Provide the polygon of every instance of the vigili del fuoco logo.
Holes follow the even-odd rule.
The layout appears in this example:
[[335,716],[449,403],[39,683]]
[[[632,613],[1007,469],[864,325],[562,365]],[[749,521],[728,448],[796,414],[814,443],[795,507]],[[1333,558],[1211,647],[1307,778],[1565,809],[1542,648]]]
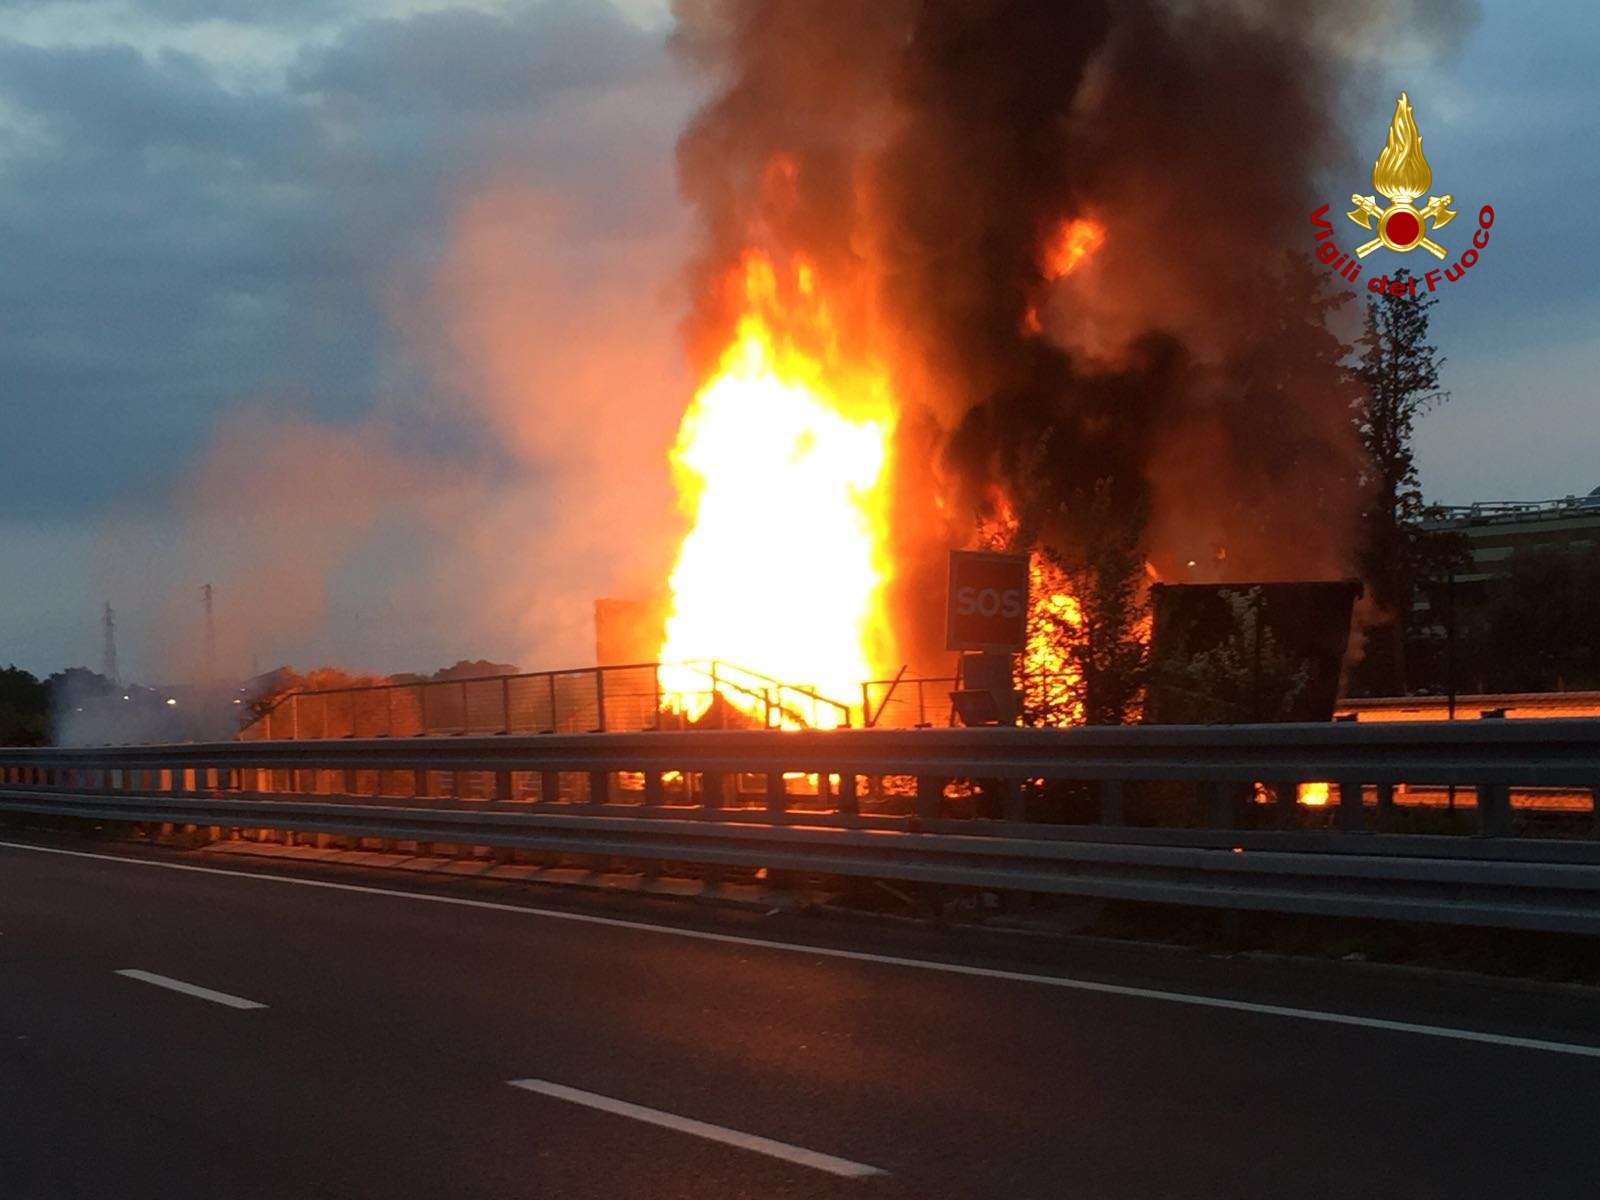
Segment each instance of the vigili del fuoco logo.
[[[1414,202],[1430,190],[1434,180],[1406,92],[1399,95],[1385,146],[1373,165],[1372,182],[1373,190],[1391,203],[1381,207],[1375,195],[1352,194],[1348,220],[1377,235],[1357,246],[1352,256],[1334,242],[1334,226],[1326,218],[1330,205],[1324,204],[1312,214],[1317,259],[1346,280],[1358,282],[1367,256],[1381,249],[1404,255],[1420,248],[1442,262],[1451,258],[1451,250],[1432,236],[1458,217],[1452,194],[1430,195],[1420,208]],[[1487,246],[1495,215],[1491,205],[1482,205],[1470,243],[1450,265],[1392,281],[1386,273],[1368,278],[1367,287],[1370,292],[1416,296],[1419,280],[1432,293],[1444,282],[1459,282],[1478,260],[1479,252]]]

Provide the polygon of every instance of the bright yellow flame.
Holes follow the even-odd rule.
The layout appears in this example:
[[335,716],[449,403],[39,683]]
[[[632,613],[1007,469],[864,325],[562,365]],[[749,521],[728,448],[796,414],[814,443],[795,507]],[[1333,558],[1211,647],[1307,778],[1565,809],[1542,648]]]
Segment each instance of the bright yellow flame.
[[[1084,723],[1081,670],[1069,651],[1071,644],[1080,634],[1083,622],[1082,610],[1068,574],[1040,551],[1030,553],[1027,637],[1019,667],[1025,707],[1042,723],[1054,725],[1075,725]],[[991,515],[979,523],[981,538],[994,549],[1004,549],[1014,545],[1021,522],[1008,497],[996,488],[989,496]]]
[[1051,724],[1083,724],[1084,712],[1081,694],[1081,672],[1067,652],[1067,642],[1082,626],[1082,611],[1064,572],[1036,552],[1030,559],[1029,635],[1023,657],[1024,686],[1035,708],[1048,715]]
[[1106,234],[1103,226],[1087,218],[1076,218],[1064,221],[1059,225],[1044,248],[1042,266],[1045,275],[1048,279],[1055,280],[1071,274],[1099,249],[1104,242]]
[[[1327,782],[1311,782],[1297,784],[1296,800],[1299,804],[1308,807],[1324,807],[1330,803],[1332,785]],[[1281,785],[1270,786],[1256,781],[1253,785],[1253,799],[1255,803],[1262,804],[1274,803]]]
[[[683,419],[670,458],[681,504],[692,522],[669,580],[671,599],[660,656],[663,663],[713,659],[847,702],[881,669],[872,652],[882,635],[881,591],[886,575],[886,461],[893,420],[887,381],[883,372],[842,367],[818,272],[811,264],[796,264],[791,286],[782,286],[769,259],[752,253],[743,264],[744,312],[713,376],[700,388]],[[710,700],[706,676],[666,670],[663,683],[693,716],[705,710]],[[736,677],[717,688],[729,703],[759,718],[764,716],[760,681]],[[782,714],[782,724],[838,724],[843,714],[824,708]]]
[[1300,804],[1310,807],[1319,807],[1326,806],[1330,799],[1331,785],[1326,782],[1299,783],[1297,799]]

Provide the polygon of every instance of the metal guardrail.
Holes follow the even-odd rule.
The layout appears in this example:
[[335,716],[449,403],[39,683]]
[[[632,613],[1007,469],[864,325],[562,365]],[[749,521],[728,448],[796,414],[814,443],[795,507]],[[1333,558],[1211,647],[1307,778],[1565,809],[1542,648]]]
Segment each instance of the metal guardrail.
[[[1223,907],[1600,933],[1600,841],[1513,836],[1513,788],[1600,786],[1600,719],[1515,722],[1017,729],[665,732],[576,735],[263,741],[174,746],[0,749],[0,811],[118,821],[286,830],[662,861],[679,861]],[[1484,836],[1474,838],[1370,832],[1403,784],[1472,787]],[[1338,802],[1333,830],[1233,829],[1241,791],[1253,783],[1290,783],[1335,780]],[[1209,828],[1135,828],[1124,825],[1125,803],[1146,785],[1194,789]],[[1099,797],[1099,826],[1025,823],[1027,793],[1050,780],[1084,783]],[[950,798],[973,782],[999,797],[1002,820],[951,819]],[[905,782],[900,812],[884,801],[886,779]]]

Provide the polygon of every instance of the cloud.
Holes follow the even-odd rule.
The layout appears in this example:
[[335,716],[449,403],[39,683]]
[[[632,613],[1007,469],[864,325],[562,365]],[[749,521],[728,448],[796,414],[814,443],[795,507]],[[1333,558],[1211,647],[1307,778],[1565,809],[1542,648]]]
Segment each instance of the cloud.
[[[583,466],[585,453],[551,454],[507,433],[508,388],[463,364],[475,281],[540,301],[509,333],[535,344],[556,328],[566,349],[549,359],[524,407],[582,405],[600,377],[576,379],[576,338],[628,305],[645,309],[628,351],[659,382],[671,377],[675,339],[665,287],[677,264],[671,146],[689,100],[654,31],[602,4],[560,0],[490,12],[458,7],[398,18],[347,16],[330,35],[311,31],[334,10],[305,6],[304,42],[278,76],[240,80],[225,61],[140,40],[69,46],[0,39],[0,323],[0,443],[17,449],[0,476],[0,510],[12,521],[81,529],[115,514],[90,575],[122,612],[126,659],[139,669],[139,648],[182,643],[193,587],[209,579],[240,603],[275,572],[307,571],[323,594],[299,596],[270,636],[275,653],[371,652],[376,667],[496,643],[496,656],[537,653],[558,627],[570,641],[577,595],[603,586],[616,562],[592,539],[567,540],[571,603],[560,620],[527,622],[515,597],[478,602],[414,567],[421,552],[457,581],[492,579],[480,556],[515,554],[489,537],[560,525],[556,479]],[[316,532],[318,553],[297,565],[292,539],[242,537],[239,558],[193,496],[218,496],[218,469],[248,498],[263,485],[248,446],[291,478],[317,483],[341,464],[364,486],[368,461],[411,483],[402,496],[378,487],[376,508],[347,495],[330,498]],[[74,621],[85,662],[97,658],[80,565],[53,573],[74,603],[15,616],[34,644],[58,646],[71,639],[50,621]],[[493,206],[508,272],[462,267],[465,221]],[[437,512],[466,478],[475,503],[440,527]],[[283,513],[285,529],[313,527],[266,488],[260,511]],[[285,460],[263,414],[281,414],[294,453]],[[187,20],[184,4],[138,7]],[[371,632],[377,611],[393,615],[383,638]],[[341,450],[335,458],[313,452],[321,439]],[[240,625],[269,627],[241,609]]]
[[405,112],[410,119],[439,111],[459,117],[489,113],[526,113],[532,96],[543,102],[562,91],[604,89],[648,69],[659,48],[607,5],[565,0],[502,15],[463,7],[427,12],[405,19],[370,19],[352,27],[330,48],[308,52],[291,73],[291,87],[341,102]]
[[292,27],[338,19],[362,7],[360,0],[223,0],[0,0],[0,12],[58,15],[62,21],[80,24],[96,16],[106,19],[133,17],[150,21],[180,24],[227,22],[236,24]]

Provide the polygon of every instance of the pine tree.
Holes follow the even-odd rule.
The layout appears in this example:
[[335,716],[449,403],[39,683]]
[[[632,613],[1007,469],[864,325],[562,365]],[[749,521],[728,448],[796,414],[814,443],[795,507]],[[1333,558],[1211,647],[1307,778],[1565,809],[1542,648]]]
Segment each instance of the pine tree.
[[[1367,456],[1359,563],[1371,597],[1382,618],[1367,631],[1366,657],[1357,669],[1358,686],[1369,691],[1399,695],[1406,689],[1405,638],[1411,623],[1414,591],[1436,549],[1420,525],[1425,510],[1412,444],[1416,419],[1450,397],[1438,387],[1442,362],[1428,338],[1429,311],[1436,301],[1431,297],[1387,294],[1369,298],[1353,376],[1362,387],[1353,407],[1353,418]],[[1394,278],[1408,281],[1409,273],[1402,269]]]
[[[1042,674],[1027,654],[1019,660],[1018,686],[1022,694],[1024,723],[1032,725],[1121,724],[1137,720],[1141,711],[1148,646],[1148,611],[1143,594],[1144,564],[1141,540],[1146,518],[1142,505],[1117,498],[1110,480],[1102,478],[1075,487],[1067,500],[1051,494],[1050,476],[1040,467],[1047,459],[1039,453],[1020,474],[1025,484],[1017,489],[1017,525],[990,539],[995,548],[1032,555],[1036,566],[1028,631],[1030,647],[1043,646],[1054,667]],[[1064,589],[1060,598],[1049,594],[1054,585]],[[1051,532],[1071,531],[1071,537],[1051,536]]]

